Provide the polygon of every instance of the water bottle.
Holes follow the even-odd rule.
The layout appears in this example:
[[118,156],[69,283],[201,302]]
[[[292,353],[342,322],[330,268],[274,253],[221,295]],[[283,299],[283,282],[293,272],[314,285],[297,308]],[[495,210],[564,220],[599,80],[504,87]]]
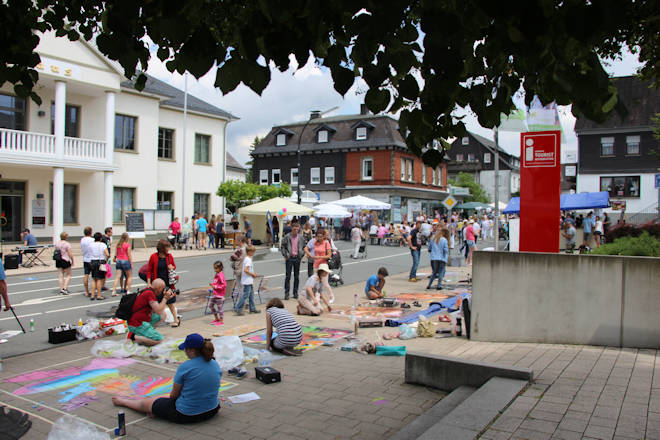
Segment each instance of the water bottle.
[[29,322],[29,330],[30,332],[34,332],[35,330],[35,325],[34,320],[32,317]]

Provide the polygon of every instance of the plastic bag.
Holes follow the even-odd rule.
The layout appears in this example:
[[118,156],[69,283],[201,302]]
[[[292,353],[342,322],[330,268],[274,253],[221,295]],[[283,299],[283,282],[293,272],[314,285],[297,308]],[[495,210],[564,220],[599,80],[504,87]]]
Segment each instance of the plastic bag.
[[421,337],[435,337],[435,327],[432,322],[425,317],[424,316],[420,316],[418,323],[417,331],[417,335]]
[[271,365],[272,363],[272,355],[267,351],[262,351],[258,356],[258,366],[261,367],[266,367]]
[[81,340],[84,339],[94,339],[99,337],[103,334],[99,329],[99,321],[96,319],[89,319],[85,324],[77,329],[77,339]]
[[413,328],[406,324],[403,324],[399,326],[399,330],[401,334],[399,335],[399,339],[408,340],[406,339],[411,339],[417,337],[417,335]]
[[143,347],[128,340],[119,341],[102,340],[95,342],[91,349],[91,354],[97,357],[102,357],[125,358],[140,354],[146,351],[146,347]]
[[[171,324],[175,322],[174,316],[172,314],[169,308],[170,307],[166,307],[164,311],[165,318],[164,319],[165,322]],[[178,315],[178,311],[175,306],[175,311]]]
[[211,340],[215,350],[213,355],[223,371],[226,371],[241,364],[243,361],[243,348],[239,336],[221,336]]
[[79,418],[67,415],[58,419],[53,426],[46,440],[111,440],[110,434],[99,431],[96,427],[84,421]]

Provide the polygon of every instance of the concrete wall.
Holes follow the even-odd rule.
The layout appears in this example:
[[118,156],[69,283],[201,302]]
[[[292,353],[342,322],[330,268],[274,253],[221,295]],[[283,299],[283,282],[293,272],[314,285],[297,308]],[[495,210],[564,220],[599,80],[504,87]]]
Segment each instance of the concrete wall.
[[660,320],[657,313],[660,308],[660,258],[532,253],[477,252],[474,257],[473,274],[472,339],[483,341],[554,343],[660,348]]

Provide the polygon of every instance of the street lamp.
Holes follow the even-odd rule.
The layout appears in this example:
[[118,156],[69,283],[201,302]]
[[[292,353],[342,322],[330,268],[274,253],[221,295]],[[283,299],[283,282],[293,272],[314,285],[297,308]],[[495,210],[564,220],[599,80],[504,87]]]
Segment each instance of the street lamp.
[[302,195],[301,180],[302,171],[301,168],[301,142],[302,136],[306,128],[311,121],[318,118],[339,108],[340,107],[336,106],[332,108],[322,112],[317,110],[311,112],[309,119],[305,123],[299,135],[297,147],[297,167],[298,171],[297,194],[297,203],[301,204]]

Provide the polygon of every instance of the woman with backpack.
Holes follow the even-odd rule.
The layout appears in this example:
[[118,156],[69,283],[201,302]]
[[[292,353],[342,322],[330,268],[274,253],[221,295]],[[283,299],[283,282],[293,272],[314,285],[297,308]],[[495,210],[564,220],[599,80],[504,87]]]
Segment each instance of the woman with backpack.
[[55,261],[58,272],[58,277],[59,293],[63,295],[69,295],[70,293],[68,287],[71,277],[72,266],[74,263],[74,258],[71,250],[71,246],[67,241],[69,234],[63,231],[60,235],[60,241],[56,244],[53,258]]

